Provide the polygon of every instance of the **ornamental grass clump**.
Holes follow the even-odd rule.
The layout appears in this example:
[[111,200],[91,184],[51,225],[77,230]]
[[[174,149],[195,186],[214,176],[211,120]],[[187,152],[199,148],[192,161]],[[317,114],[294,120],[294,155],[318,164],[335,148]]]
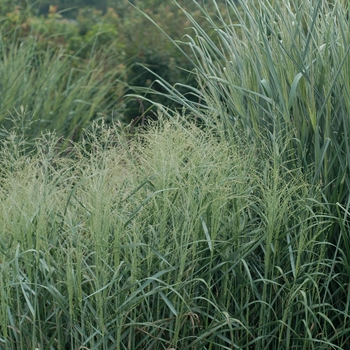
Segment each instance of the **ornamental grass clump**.
[[[8,129],[13,126],[13,119],[11,115],[14,108],[18,110],[21,106],[25,106],[28,112],[25,117],[26,131],[28,139],[35,139],[48,130],[53,131],[67,140],[61,147],[68,147],[68,139],[78,140],[84,128],[90,126],[93,120],[101,119],[110,120],[116,115],[122,119],[122,105],[121,100],[124,90],[123,76],[126,68],[122,65],[124,59],[120,47],[109,42],[110,46],[101,48],[101,35],[103,28],[99,31],[96,26],[94,33],[75,46],[75,50],[70,49],[64,38],[68,37],[73,41],[77,34],[73,29],[77,30],[76,25],[72,24],[66,28],[73,28],[60,34],[58,28],[64,24],[57,19],[51,18],[50,23],[42,22],[42,29],[38,24],[41,20],[33,18],[21,23],[26,18],[23,13],[17,22],[11,23],[11,30],[4,25],[0,27],[0,126]],[[0,22],[8,23],[11,13],[3,18],[0,17]],[[50,32],[51,26],[56,27],[56,32]]]
[[[193,93],[186,95],[181,94],[183,84],[172,86],[155,74],[157,84],[161,84],[170,100],[185,107],[199,125],[217,130],[234,146],[242,137],[254,147],[255,168],[266,178],[266,163],[271,162],[286,185],[290,183],[290,172],[300,169],[310,185],[320,188],[323,204],[327,209],[327,216],[334,218],[331,225],[324,229],[319,255],[310,254],[310,261],[321,266],[333,266],[333,272],[326,278],[308,280],[319,285],[318,295],[332,307],[332,312],[316,311],[310,307],[308,316],[303,316],[297,325],[286,324],[287,338],[291,333],[311,336],[310,340],[298,344],[289,338],[287,347],[320,348],[340,348],[348,346],[347,329],[344,322],[348,321],[349,240],[348,236],[350,196],[349,169],[349,96],[350,33],[348,24],[349,10],[348,1],[309,0],[305,1],[227,1],[225,12],[217,6],[217,15],[211,17],[205,6],[197,5],[213,29],[209,33],[182,7],[192,24],[193,35],[185,35],[183,41],[175,41],[168,37],[192,63],[199,87],[186,86]],[[260,210],[271,210],[270,216],[264,215],[263,219],[273,223],[284,222],[277,214],[282,203],[265,198],[265,206],[259,206]],[[257,348],[278,348],[272,336],[268,339],[273,343],[265,343],[267,333],[258,335],[262,342]],[[312,335],[316,324],[320,325],[322,318],[328,325],[319,330],[315,339]],[[271,198],[280,198],[278,188],[272,187]],[[303,292],[304,300],[315,300],[315,295]],[[312,325],[302,332],[299,326],[308,323],[313,318]],[[276,268],[276,264],[268,258],[265,263]],[[262,251],[270,257],[274,248]],[[268,161],[262,150],[267,149],[270,156]],[[172,113],[160,105],[170,118]],[[186,54],[189,47],[193,55]],[[289,298],[293,293],[282,297]],[[321,214],[316,210],[313,215]],[[260,273],[261,278],[268,277]],[[284,234],[289,231],[286,226]]]
[[[57,136],[46,134],[36,141],[36,149],[31,148],[13,131],[3,143],[0,152],[1,172],[0,209],[0,267],[1,271],[0,306],[0,346],[5,349],[79,349],[203,349],[330,348],[344,348],[348,341],[346,309],[340,299],[335,306],[329,287],[334,277],[334,267],[340,261],[328,258],[327,229],[334,219],[327,212],[318,189],[307,182],[300,168],[292,170],[275,161],[278,147],[286,147],[291,140],[280,137],[259,150],[262,161],[257,169],[255,145],[238,140],[235,146],[226,141],[225,134],[214,129],[199,127],[177,116],[172,121],[161,117],[133,136],[124,134],[121,127],[93,126],[81,141],[62,153],[57,150]],[[347,288],[339,285],[338,296]]]
[[[347,103],[343,93],[347,91],[347,31],[344,14],[347,4],[336,0],[331,6],[324,1],[278,2],[258,0],[252,3],[228,1],[225,18],[219,14],[220,26],[199,6],[213,27],[213,38],[187,13],[197,35],[187,41],[197,60],[193,60],[200,88],[188,87],[193,93],[189,99],[160,79],[170,98],[184,105],[183,116],[162,106],[157,122],[146,123],[131,134],[119,125],[108,126],[95,124],[85,132],[80,143],[69,142],[69,149],[60,150],[60,135],[44,134],[29,145],[22,127],[8,133],[0,148],[0,347],[7,349],[253,349],[347,349],[349,345],[349,265],[347,163]],[[17,108],[20,122],[26,114],[25,108]]]
[[223,127],[230,141],[234,143],[235,135],[245,134],[247,138],[257,145],[277,135],[293,135],[281,159],[289,162],[289,168],[301,167],[307,172],[311,170],[310,176],[313,183],[322,185],[326,200],[332,205],[338,202],[348,208],[348,203],[350,185],[348,177],[349,169],[349,101],[350,32],[348,24],[349,2],[340,0],[330,2],[325,0],[287,1],[237,1],[227,0],[225,12],[217,6],[217,16],[212,16],[198,2],[198,7],[212,26],[212,31],[204,30],[189,13],[182,9],[188,17],[193,28],[193,36],[186,35],[182,42],[172,40],[185,55],[189,46],[193,55],[187,55],[193,66],[200,88],[191,87],[191,98],[184,96],[173,86],[162,80],[157,81],[166,89],[168,98],[186,107],[196,118],[209,125],[217,124],[214,118],[220,117],[219,127]]

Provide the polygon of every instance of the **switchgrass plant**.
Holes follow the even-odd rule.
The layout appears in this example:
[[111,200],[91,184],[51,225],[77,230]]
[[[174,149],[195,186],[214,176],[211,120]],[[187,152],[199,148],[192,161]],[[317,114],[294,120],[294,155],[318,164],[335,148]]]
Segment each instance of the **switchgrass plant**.
[[[237,1],[227,0],[225,12],[213,1],[218,13],[214,19],[206,9],[198,3],[198,7],[212,26],[212,31],[205,30],[183,9],[191,22],[194,36],[186,35],[182,42],[173,42],[192,63],[201,88],[192,88],[192,95],[196,96],[195,102],[183,95],[175,88],[163,80],[159,80],[171,100],[183,105],[205,124],[213,124],[218,115],[221,122],[217,127],[223,127],[233,143],[236,136],[243,133],[253,142],[257,144],[277,135],[294,135],[281,159],[290,161],[289,168],[302,167],[307,171],[311,168],[312,183],[322,183],[326,200],[333,205],[338,202],[349,208],[349,201],[349,123],[349,63],[350,33],[348,24],[349,2],[340,0],[330,1],[323,0],[255,1]],[[195,58],[186,54],[186,50],[182,49],[184,45],[190,47]]]
[[[34,139],[40,136],[42,132],[49,130],[63,136],[65,140],[72,139],[78,140],[83,128],[87,127],[96,119],[111,119],[113,115],[117,118],[121,118],[121,98],[124,86],[122,80],[124,72],[120,67],[120,57],[111,47],[103,50],[95,50],[93,44],[89,57],[83,59],[79,57],[79,52],[69,53],[66,49],[51,45],[48,38],[43,38],[37,33],[28,33],[26,37],[19,38],[16,29],[9,35],[0,31],[0,92],[1,96],[0,109],[0,124],[8,130],[13,125],[12,114],[13,108],[19,109],[21,105],[25,106],[27,111],[27,118],[24,122],[32,127],[26,129],[28,137]],[[98,41],[98,34],[91,41]]]
[[[255,348],[345,348],[349,346],[346,334],[348,328],[344,321],[348,320],[349,241],[348,237],[350,185],[349,180],[349,94],[349,2],[340,0],[242,1],[226,0],[226,12],[217,8],[217,17],[211,16],[205,7],[198,3],[198,7],[212,27],[212,31],[205,30],[184,8],[193,28],[193,36],[186,35],[182,41],[175,41],[168,37],[191,62],[198,80],[199,88],[187,86],[192,92],[191,96],[181,94],[182,85],[172,86],[155,74],[158,84],[162,85],[168,98],[191,111],[193,119],[204,127],[208,126],[225,135],[227,142],[235,145],[242,137],[254,146],[255,169],[265,175],[266,156],[263,150],[269,150],[271,164],[285,183],[290,184],[290,172],[300,169],[310,184],[320,187],[322,200],[330,215],[337,219],[324,231],[321,256],[310,254],[311,262],[334,268],[329,278],[319,280],[312,278],[307,281],[323,286],[317,293],[331,306],[332,312],[315,311],[311,306],[307,318],[301,317],[298,324],[284,323],[288,346],[275,343],[276,339],[266,328],[253,339],[261,341]],[[306,338],[313,333],[313,326],[305,332],[300,329],[300,324],[306,325],[311,316],[314,325],[323,318],[333,331],[320,331],[310,343]],[[264,215],[265,220],[276,225],[275,219],[279,222],[276,214],[282,204],[266,197],[260,210],[271,210],[271,216]],[[276,326],[269,317],[276,311],[270,298],[271,313],[256,313],[272,328]],[[265,265],[277,267],[276,262],[269,259],[273,247],[271,251],[263,250]],[[288,337],[293,333],[305,336],[301,343]],[[278,198],[278,188],[272,187],[273,198]],[[266,301],[265,297],[274,298],[271,290],[260,299]],[[292,293],[281,296],[281,300],[289,299]],[[269,276],[259,273],[261,280],[267,280]],[[188,46],[192,51],[194,58],[186,53]],[[314,296],[303,292],[305,300]],[[172,113],[160,106],[170,118]],[[272,203],[279,203],[274,209]],[[321,342],[319,336],[325,336]]]
[[95,126],[66,152],[57,152],[57,137],[49,133],[36,140],[36,148],[28,150],[25,141],[12,131],[0,149],[1,175],[0,200],[0,284],[0,347],[6,349],[282,349],[345,349],[349,343],[348,299],[338,297],[346,295],[348,285],[338,284],[338,290],[332,295],[329,286],[338,282],[335,266],[347,266],[346,256],[329,258],[329,250],[343,251],[341,238],[337,247],[328,242],[328,229],[334,219],[322,203],[321,191],[307,181],[301,169],[287,169],[287,163],[276,163],[277,147],[287,147],[291,140],[281,137],[259,149],[259,168],[255,159],[256,147],[242,138],[234,144],[227,141],[225,134],[218,129],[198,127],[178,116],[169,121],[160,115],[158,120],[132,136],[125,134],[121,127]]

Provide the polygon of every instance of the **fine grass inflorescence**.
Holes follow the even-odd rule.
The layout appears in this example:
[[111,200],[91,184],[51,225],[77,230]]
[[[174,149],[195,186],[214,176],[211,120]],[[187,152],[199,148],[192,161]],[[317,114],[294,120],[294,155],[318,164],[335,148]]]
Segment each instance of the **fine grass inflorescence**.
[[[211,18],[203,5],[197,5],[214,29],[209,34],[184,10],[194,28],[194,36],[175,43],[181,51],[183,45],[190,46],[182,51],[193,64],[199,86],[185,88],[192,92],[189,98],[158,77],[169,98],[185,109],[175,111],[160,105],[157,121],[149,122],[131,133],[119,124],[107,125],[97,122],[84,131],[79,142],[69,142],[69,147],[62,148],[60,134],[45,133],[28,144],[23,128],[6,133],[0,148],[0,349],[245,349],[347,349],[349,345],[349,194],[348,171],[350,150],[348,143],[349,41],[350,35],[347,23],[348,2],[338,0],[272,1],[228,1],[225,14],[218,10],[217,18]],[[25,108],[17,107],[17,114],[25,116]]]
[[[315,344],[337,344],[340,349],[346,337],[344,309],[337,310],[328,287],[334,280],[334,267],[339,261],[326,258],[331,245],[327,241],[327,231],[333,220],[328,214],[319,191],[306,182],[300,169],[289,170],[282,165],[277,167],[270,147],[260,151],[265,162],[263,172],[257,171],[254,148],[228,144],[224,134],[183,121],[180,117],[170,120],[160,117],[141,133],[126,137],[117,127],[94,126],[84,136],[82,141],[72,146],[69,153],[57,151],[57,138],[51,134],[45,135],[27,152],[20,139],[9,136],[1,148],[0,235],[1,291],[0,326],[1,331],[0,344],[5,349],[60,349],[71,348],[108,349],[164,349],[171,347],[180,349],[281,348],[282,344],[311,348]],[[344,322],[339,325],[340,315]]]

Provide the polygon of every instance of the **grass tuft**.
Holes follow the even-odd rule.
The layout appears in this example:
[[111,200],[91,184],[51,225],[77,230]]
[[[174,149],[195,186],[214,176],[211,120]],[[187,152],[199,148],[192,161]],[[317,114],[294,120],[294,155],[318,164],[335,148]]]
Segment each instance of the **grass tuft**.
[[18,148],[18,139],[9,137],[2,145],[1,155],[2,183],[0,197],[1,248],[0,255],[2,278],[0,317],[1,343],[4,348],[98,348],[103,349],[190,348],[280,348],[288,344],[295,347],[313,348],[315,342],[341,348],[347,341],[346,322],[340,323],[340,316],[345,317],[342,301],[329,294],[329,284],[334,284],[334,266],[339,260],[327,258],[327,252],[335,248],[327,240],[327,229],[334,219],[321,203],[321,193],[308,183],[300,170],[287,170],[284,164],[275,164],[273,151],[277,148],[266,147],[261,153],[266,161],[262,172],[257,170],[253,147],[234,146],[215,130],[199,128],[193,123],[184,123],[179,116],[170,121],[160,115],[158,120],[131,138],[116,127],[95,126],[85,134],[82,143],[74,144],[69,154],[56,151],[57,136],[47,134],[37,141],[35,152],[15,154],[12,150]]

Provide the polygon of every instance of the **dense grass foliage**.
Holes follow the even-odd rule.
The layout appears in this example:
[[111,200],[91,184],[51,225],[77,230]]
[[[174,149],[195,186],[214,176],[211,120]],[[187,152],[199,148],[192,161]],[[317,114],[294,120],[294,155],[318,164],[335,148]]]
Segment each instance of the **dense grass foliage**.
[[[218,10],[214,18],[207,7],[194,3],[211,29],[204,25],[180,4],[179,8],[193,28],[193,36],[188,35],[180,42],[167,37],[194,69],[197,85],[173,84],[154,71],[158,89],[138,89],[143,94],[130,96],[153,104],[160,109],[157,122],[146,121],[140,128],[109,122],[120,66],[111,71],[110,52],[117,53],[115,45],[99,61],[98,34],[85,37],[88,50],[68,53],[64,44],[59,51],[39,35],[20,41],[22,26],[0,38],[1,83],[13,91],[9,93],[3,87],[2,118],[7,108],[11,119],[5,126],[0,151],[0,349],[153,349],[237,349],[252,350],[281,349],[346,349],[350,347],[349,308],[350,245],[348,236],[350,199],[349,168],[349,53],[348,4],[344,1],[307,0],[238,2],[229,0],[224,10],[215,0],[210,3]],[[173,111],[151,99],[157,95],[185,108]],[[86,128],[78,142],[72,142],[76,125]],[[157,14],[146,10],[142,16],[152,22],[160,18]],[[54,9],[51,17],[32,26],[57,22]],[[105,20],[109,27],[115,12],[110,11]],[[42,116],[52,112],[56,117],[47,122]],[[50,126],[44,134],[38,123]]]
[[[349,8],[347,1],[308,0],[302,1],[275,2],[257,1],[251,3],[227,1],[227,12],[233,19],[224,18],[219,10],[214,21],[204,7],[198,6],[217,34],[214,40],[191,15],[183,9],[192,23],[194,34],[181,43],[172,41],[181,50],[181,44],[190,47],[196,59],[187,56],[194,66],[200,86],[199,90],[193,87],[191,100],[158,76],[159,83],[166,91],[165,96],[183,105],[205,124],[217,126],[224,129],[230,141],[234,142],[236,135],[244,135],[258,147],[277,138],[291,137],[289,145],[279,151],[278,162],[288,162],[288,169],[302,167],[305,173],[309,173],[311,183],[322,185],[325,199],[333,213],[337,213],[340,205],[346,208],[341,210],[344,224],[348,221],[347,211],[350,204],[349,162],[350,152],[349,138],[350,126],[348,117],[350,110],[347,97],[349,93],[349,50],[350,32],[347,23]],[[335,225],[333,244],[342,228]],[[221,24],[217,25],[217,17],[221,18]],[[215,122],[219,116],[220,123]]]
[[[173,0],[159,1],[134,1],[133,4],[126,1],[116,1],[104,12],[88,7],[74,8],[74,17],[72,11],[66,11],[64,3],[54,2],[48,7],[46,13],[38,15],[37,8],[41,3],[36,1],[32,6],[16,6],[13,1],[0,0],[0,26],[1,50],[5,52],[13,50],[12,43],[25,45],[26,54],[60,50],[60,58],[65,57],[64,63],[66,70],[73,69],[75,74],[84,72],[88,77],[98,61],[97,74],[100,79],[94,76],[91,81],[97,88],[94,94],[100,96],[100,105],[111,96],[115,102],[99,108],[105,118],[122,120],[127,123],[136,118],[142,113],[137,99],[124,96],[132,91],[134,86],[151,87],[162,93],[166,92],[160,84],[154,84],[154,77],[145,67],[157,73],[170,84],[182,83],[197,86],[196,78],[189,73],[194,67],[159,30],[149,22],[136,6],[140,7],[175,39],[181,39],[185,33],[190,33],[191,22]],[[191,10],[191,14],[206,31],[211,32],[210,25],[193,2],[181,1],[187,10]],[[67,80],[66,75],[62,75],[62,67],[54,67],[57,74],[53,79],[56,84]],[[160,103],[167,104],[169,100],[149,90],[147,96]],[[53,117],[36,113],[37,118],[51,121]],[[144,109],[148,115],[154,115],[147,110],[152,109],[152,104],[144,103]],[[33,105],[27,101],[22,101],[16,107],[23,105],[31,109]],[[10,93],[22,94],[15,85]],[[215,8],[211,3],[207,10],[213,15]],[[41,132],[47,128],[47,122],[40,124]],[[18,83],[26,89],[26,84],[19,79]],[[78,100],[88,100],[91,96],[84,98],[80,96]],[[118,81],[109,80],[112,76],[117,77]],[[181,91],[185,93],[189,89],[185,88]],[[223,2],[219,7],[224,10]],[[50,65],[55,66],[54,62],[49,62]],[[94,63],[89,63],[93,57]],[[71,106],[73,112],[76,106]],[[0,119],[3,114],[0,109]],[[69,133],[63,135],[69,138]],[[33,59],[39,64],[35,56]],[[103,66],[103,73],[99,72]],[[107,90],[109,94],[102,94]],[[43,71],[48,69],[43,67]],[[5,105],[5,115],[7,110]]]
[[34,40],[26,40],[20,45],[14,44],[9,47],[0,40],[0,91],[1,95],[0,112],[0,122],[3,127],[9,128],[13,122],[11,115],[14,108],[18,109],[22,105],[26,106],[28,113],[24,116],[23,125],[27,132],[26,136],[32,138],[38,137],[45,130],[55,131],[60,135],[73,139],[79,139],[82,129],[90,125],[92,121],[99,118],[109,119],[114,107],[116,115],[118,110],[118,98],[122,92],[122,87],[118,80],[123,73],[117,68],[107,69],[104,58],[100,54],[96,53],[89,59],[83,63],[79,57],[69,55],[63,51],[52,48],[40,50],[40,44]]
[[112,349],[143,349],[294,348],[342,348],[348,341],[346,309],[349,303],[338,298],[347,286],[340,285],[337,295],[329,294],[328,285],[334,282],[334,265],[346,263],[325,257],[332,246],[328,243],[327,230],[333,219],[329,217],[317,190],[305,182],[299,169],[292,171],[276,164],[270,148],[261,151],[265,161],[263,174],[256,171],[256,162],[249,146],[245,152],[242,145],[234,147],[214,130],[202,130],[192,124],[184,125],[179,119],[169,122],[162,120],[130,139],[113,128],[97,127],[65,155],[55,152],[57,140],[49,135],[37,140],[37,151],[26,155],[25,144],[13,137],[4,142],[1,153],[1,167],[2,171],[0,201],[1,245],[1,346],[8,349],[63,349],[67,348]]
[[204,7],[198,6],[217,34],[217,38],[211,38],[208,34],[189,13],[185,11],[192,24],[194,36],[187,36],[183,44],[190,47],[196,59],[187,56],[196,68],[196,73],[202,88],[192,90],[197,99],[193,102],[179,93],[165,81],[161,81],[169,98],[182,104],[196,115],[199,110],[208,111],[200,116],[205,123],[211,124],[216,121],[210,118],[219,116],[230,139],[234,141],[234,135],[243,133],[255,144],[277,136],[293,135],[293,139],[280,158],[290,161],[290,168],[301,166],[306,170],[312,168],[313,183],[323,183],[328,202],[348,204],[350,186],[349,181],[349,106],[347,97],[349,93],[349,50],[350,33],[348,25],[348,2],[339,0],[331,3],[323,0],[294,1],[283,2],[271,1],[239,2],[239,6],[233,1],[227,1],[227,14],[233,16],[231,20],[223,17],[220,11],[216,14],[221,20],[221,25],[217,24]]
[[[28,138],[34,139],[47,130],[54,131],[66,139],[78,140],[84,127],[91,125],[92,121],[98,119],[111,120],[117,116],[121,118],[123,108],[121,99],[124,91],[124,84],[125,68],[121,63],[121,58],[116,47],[112,46],[101,50],[100,41],[107,40],[101,33],[102,29],[93,28],[86,35],[83,40],[74,40],[72,33],[77,34],[78,28],[75,24],[60,21],[53,9],[47,20],[29,17],[29,12],[18,9],[5,15],[0,13],[0,90],[1,97],[0,106],[0,124],[7,129],[11,128],[13,121],[12,115],[15,109],[19,110],[20,106],[24,106],[28,113],[23,118],[23,125]],[[64,40],[68,40],[65,46]],[[109,37],[108,43],[112,42]]]

